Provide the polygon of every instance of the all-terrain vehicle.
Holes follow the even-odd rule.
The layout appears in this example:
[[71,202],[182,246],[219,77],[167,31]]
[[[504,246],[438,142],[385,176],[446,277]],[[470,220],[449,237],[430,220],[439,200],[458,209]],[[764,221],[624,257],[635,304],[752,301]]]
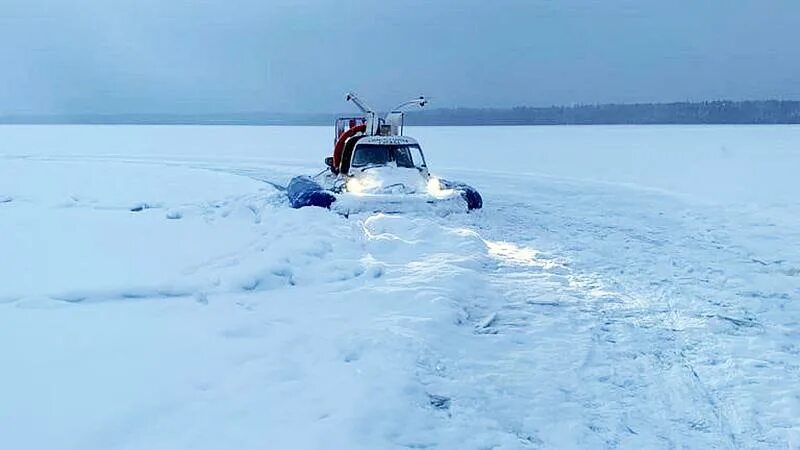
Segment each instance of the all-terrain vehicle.
[[429,208],[450,211],[456,210],[467,211],[482,208],[482,198],[475,189],[465,184],[441,179],[430,174],[422,149],[416,140],[404,135],[404,109],[410,106],[424,106],[428,101],[423,97],[403,103],[382,118],[353,94],[347,94],[347,100],[353,102],[362,112],[363,116],[338,118],[335,123],[333,155],[325,158],[326,169],[315,176],[299,176],[292,179],[287,187],[287,194],[293,208],[312,206],[329,208],[345,214],[362,211],[377,212],[399,212]]

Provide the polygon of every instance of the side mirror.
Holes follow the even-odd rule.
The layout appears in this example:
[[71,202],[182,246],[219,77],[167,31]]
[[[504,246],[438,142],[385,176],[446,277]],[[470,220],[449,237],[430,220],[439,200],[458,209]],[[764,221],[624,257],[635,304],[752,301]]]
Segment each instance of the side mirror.
[[333,172],[336,173],[336,170],[333,165],[333,157],[331,156],[327,157],[326,157],[324,161],[326,166]]

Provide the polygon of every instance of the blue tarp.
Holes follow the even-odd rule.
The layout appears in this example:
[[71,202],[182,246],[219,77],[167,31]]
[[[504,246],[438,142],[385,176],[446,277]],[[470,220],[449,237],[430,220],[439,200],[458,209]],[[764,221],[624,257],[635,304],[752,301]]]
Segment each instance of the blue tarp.
[[286,189],[287,195],[293,208],[299,208],[307,206],[314,206],[326,208],[330,208],[331,204],[335,201],[335,195],[326,190],[310,177],[306,176],[299,176],[292,179]]

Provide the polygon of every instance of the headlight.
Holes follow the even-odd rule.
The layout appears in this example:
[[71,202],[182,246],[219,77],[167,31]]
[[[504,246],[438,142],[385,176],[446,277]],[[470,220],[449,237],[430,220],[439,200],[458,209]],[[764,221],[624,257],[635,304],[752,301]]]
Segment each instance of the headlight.
[[355,178],[350,178],[346,184],[346,189],[347,191],[355,194],[359,194],[363,192],[364,188],[363,184],[359,180]]
[[436,177],[430,177],[427,182],[427,190],[429,194],[434,195],[440,194],[442,190],[441,184],[440,180]]
[[373,190],[381,187],[382,184],[380,180],[371,176],[361,176],[357,178],[353,177],[349,178],[346,184],[346,190],[351,193],[358,195],[368,193]]

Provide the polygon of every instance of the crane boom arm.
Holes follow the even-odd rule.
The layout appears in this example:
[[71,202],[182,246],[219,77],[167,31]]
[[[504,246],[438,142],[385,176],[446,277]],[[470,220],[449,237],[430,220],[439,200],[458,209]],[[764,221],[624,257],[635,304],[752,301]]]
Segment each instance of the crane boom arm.
[[353,93],[348,93],[346,99],[348,101],[352,102],[365,114],[375,113],[373,109],[367,105]]
[[429,101],[423,96],[419,97],[402,103],[396,106],[391,112],[398,112],[407,107],[411,106],[416,105],[420,107],[424,107]]

